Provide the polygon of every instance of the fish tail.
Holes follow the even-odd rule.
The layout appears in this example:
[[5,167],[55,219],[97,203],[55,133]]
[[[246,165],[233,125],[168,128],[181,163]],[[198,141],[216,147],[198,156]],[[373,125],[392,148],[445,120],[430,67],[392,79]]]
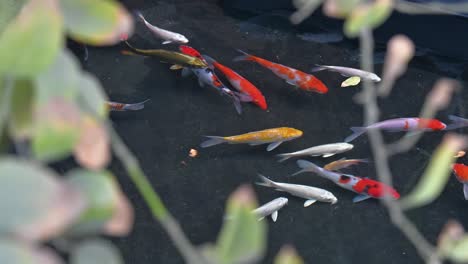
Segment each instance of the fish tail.
[[276,157],[281,158],[277,161],[279,162],[283,162],[287,160],[292,157],[291,155],[287,153],[282,153],[284,154],[277,154]]
[[234,58],[233,61],[238,62],[236,61],[240,61],[253,60],[251,55],[239,49],[236,50],[244,55],[239,56]]
[[204,136],[208,138],[209,139],[205,141],[200,144],[200,147],[205,148],[220,144],[221,144],[227,141],[223,138],[225,137],[215,136]]
[[127,50],[121,50],[121,54],[125,55],[134,56],[139,55],[135,53],[135,52]]
[[205,54],[202,55],[203,58],[207,63],[209,67],[209,68],[213,69],[215,68],[214,63],[218,62],[217,61],[211,57]]
[[351,127],[351,129],[353,132],[354,133],[345,138],[344,142],[348,142],[347,143],[352,141],[366,132],[366,127]]
[[468,119],[462,118],[454,115],[450,115],[449,114],[448,119],[452,121],[452,123],[447,126],[445,130],[450,130],[460,128],[465,126],[468,125]]
[[322,65],[316,64],[317,65],[310,70],[311,72],[315,72],[322,71],[326,69],[327,68]]
[[263,181],[261,182],[257,182],[256,184],[261,186],[270,187],[274,187],[276,186],[275,182],[274,182],[263,175],[262,174],[258,174],[258,177]]
[[149,101],[151,99],[147,99],[147,100],[138,103],[130,104],[126,104],[123,108],[123,110],[129,110],[134,111],[143,109],[145,105],[145,103]]
[[320,174],[324,169],[318,166],[311,162],[304,160],[299,160],[298,159],[297,164],[301,170],[291,175],[293,176],[306,172],[312,172],[318,174]]
[[143,22],[147,22],[146,21],[143,15],[140,10],[136,10],[132,12],[135,13],[133,14]]

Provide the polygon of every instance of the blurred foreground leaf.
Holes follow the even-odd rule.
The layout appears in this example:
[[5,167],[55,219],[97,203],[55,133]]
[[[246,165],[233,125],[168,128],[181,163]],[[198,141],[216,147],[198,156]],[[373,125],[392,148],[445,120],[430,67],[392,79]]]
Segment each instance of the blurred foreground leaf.
[[349,37],[355,37],[359,35],[360,31],[364,28],[374,29],[384,23],[385,21],[390,15],[393,9],[393,0],[377,0],[374,2],[360,5],[354,9],[346,20],[344,26],[344,30],[345,34]]
[[20,77],[32,77],[44,70],[53,62],[56,56],[63,45],[62,24],[62,17],[60,13],[55,0],[30,0],[24,7],[19,15],[14,19],[0,36],[0,73],[12,75]]
[[303,264],[304,262],[300,256],[298,255],[296,250],[291,246],[287,245],[282,247],[280,251],[276,257],[274,261],[274,264]]
[[[81,170],[76,170],[67,174],[67,181],[74,187],[82,192],[87,199],[88,203],[86,209],[75,224],[68,230],[67,234],[71,236],[80,236],[88,234],[103,233],[111,235],[127,235],[131,228],[133,223],[133,211],[128,201],[121,192],[118,185],[112,175],[107,172],[97,172]],[[112,222],[119,224],[118,229],[108,229]]]
[[80,87],[78,101],[81,109],[89,112],[93,115],[98,115],[100,118],[104,118],[108,116],[109,109],[106,106],[106,101],[108,101],[108,98],[103,89],[98,79],[95,77],[87,73],[83,73],[79,81]]
[[73,264],[95,264],[99,263],[106,264],[122,264],[124,263],[119,251],[113,244],[105,240],[99,239],[94,239],[92,240],[88,240],[80,243],[77,248],[74,249],[72,253],[70,263]]
[[51,250],[45,248],[41,248],[31,245],[17,241],[4,239],[0,239],[0,263],[9,264],[60,264],[64,262]]
[[216,245],[216,254],[219,260],[215,263],[229,264],[242,263],[254,263],[260,259],[264,254],[266,243],[266,226],[265,221],[258,221],[255,215],[250,212],[256,208],[257,204],[251,187],[245,186],[240,186],[230,197],[228,201],[225,215],[229,215],[229,219],[225,220]]
[[104,125],[93,118],[89,116],[86,116],[82,119],[80,131],[81,131],[79,139],[74,149],[74,156],[79,164],[86,168],[94,170],[99,170],[105,168],[111,159],[110,140]]
[[21,9],[24,4],[27,0],[4,0],[0,1],[0,35],[1,35],[6,26],[11,22],[11,20],[15,18],[15,17]]
[[118,43],[121,39],[121,35],[131,35],[133,28],[133,22],[132,18],[120,4],[112,0],[102,0],[98,1],[92,0],[83,0],[79,1],[73,0],[61,0],[62,8],[65,20],[65,25],[72,38],[84,43],[95,45],[108,45]]
[[461,149],[463,149],[466,144],[464,137],[448,134],[444,138],[442,142],[435,151],[427,168],[416,186],[408,195],[401,200],[401,204],[403,208],[408,209],[426,205],[430,203],[438,197],[444,188],[450,176],[451,171],[451,167],[455,159],[454,155]]
[[71,224],[84,208],[84,201],[81,195],[69,186],[60,180],[53,172],[34,163],[22,160],[10,158],[4,158],[0,160],[0,211],[4,212],[0,221],[0,234],[16,237],[28,240],[43,240],[48,239],[60,234],[69,224]]
[[32,82],[28,80],[17,80],[14,89],[11,103],[11,107],[9,123],[9,128],[11,136],[18,140],[22,140],[26,139],[30,137],[32,132],[32,117],[34,97],[34,88]]

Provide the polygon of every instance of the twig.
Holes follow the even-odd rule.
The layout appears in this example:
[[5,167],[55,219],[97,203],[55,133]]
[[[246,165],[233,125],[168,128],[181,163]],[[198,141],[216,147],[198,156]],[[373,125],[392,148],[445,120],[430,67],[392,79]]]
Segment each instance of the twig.
[[[383,205],[386,207],[392,222],[413,244],[422,258],[427,262],[436,263],[440,262],[435,254],[434,248],[423,236],[412,222],[406,217],[398,203],[386,195],[382,201]],[[368,133],[372,150],[375,160],[377,174],[377,178],[385,184],[392,186],[392,178],[388,160],[388,152],[380,130],[369,130]],[[365,111],[365,124],[368,125],[378,122],[379,110],[376,99],[376,90],[374,84],[364,80],[363,104]],[[370,29],[363,29],[360,35],[360,41],[362,57],[361,68],[366,71],[373,71],[372,67],[373,39]]]
[[111,143],[116,155],[123,164],[128,174],[149,207],[155,219],[159,221],[175,245],[182,255],[186,263],[195,264],[203,264],[208,263],[190,242],[183,232],[180,226],[169,212],[156,192],[152,188],[150,183],[141,168],[137,160],[122,141],[114,129],[108,123],[107,128],[111,137]]
[[4,84],[5,84],[2,96],[2,99],[0,103],[0,138],[1,140],[3,136],[3,132],[5,124],[10,112],[11,104],[11,99],[13,92],[14,81],[13,78],[6,76],[8,77],[4,77]]
[[394,8],[398,11],[403,13],[412,14],[429,14],[452,15],[457,15],[461,13],[465,13],[468,12],[468,3],[462,1],[454,3],[443,3],[434,1],[430,3],[418,3],[401,0],[396,2]]

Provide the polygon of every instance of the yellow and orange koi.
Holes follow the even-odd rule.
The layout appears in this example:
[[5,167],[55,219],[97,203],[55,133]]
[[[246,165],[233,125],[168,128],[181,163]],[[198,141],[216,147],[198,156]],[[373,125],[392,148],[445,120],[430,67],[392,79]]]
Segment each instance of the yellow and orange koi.
[[282,142],[289,141],[301,137],[303,133],[302,131],[294,128],[286,127],[280,127],[278,128],[273,128],[259,131],[251,132],[239,135],[223,137],[217,136],[205,136],[209,139],[201,144],[200,146],[204,148],[216,145],[223,143],[234,144],[248,144],[254,146],[254,145],[269,144],[266,151],[270,151],[278,147]]

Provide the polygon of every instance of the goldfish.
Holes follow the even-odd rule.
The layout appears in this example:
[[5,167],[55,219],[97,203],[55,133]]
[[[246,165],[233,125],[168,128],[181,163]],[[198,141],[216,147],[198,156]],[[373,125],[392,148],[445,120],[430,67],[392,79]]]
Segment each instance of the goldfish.
[[281,158],[278,162],[282,162],[292,157],[309,156],[321,156],[325,158],[328,157],[351,150],[354,146],[348,143],[333,143],[311,147],[306,149],[294,152],[278,154],[277,157]]
[[314,76],[306,73],[299,70],[295,69],[276,63],[251,55],[240,50],[237,51],[245,54],[234,59],[234,61],[253,61],[270,70],[276,75],[281,78],[285,80],[289,84],[295,86],[307,91],[311,91],[323,94],[328,92],[328,88],[324,83]]
[[110,111],[127,111],[129,110],[134,111],[143,109],[146,102],[150,100],[151,99],[148,99],[142,102],[130,104],[114,102],[109,102],[111,101],[106,102],[106,105]]
[[223,143],[234,144],[250,144],[251,146],[265,144],[269,144],[266,151],[270,151],[278,147],[283,142],[292,140],[298,138],[302,136],[303,132],[295,128],[283,127],[278,128],[273,128],[259,131],[251,132],[239,135],[223,137],[217,136],[205,136],[209,139],[200,145],[203,148],[209,147]]
[[399,118],[395,119],[391,119],[375,123],[366,127],[351,127],[353,134],[347,137],[344,141],[346,142],[350,142],[355,139],[369,130],[374,129],[380,129],[384,131],[390,132],[411,131],[417,131],[421,130],[426,131],[438,131],[443,130],[448,126],[440,121],[436,119],[414,118]]
[[367,163],[370,161],[367,159],[348,159],[342,158],[342,159],[331,162],[327,164],[323,167],[325,170],[332,171],[337,171],[344,168],[361,163]]
[[207,63],[200,59],[195,57],[191,56],[178,52],[161,49],[152,49],[148,50],[135,48],[126,41],[125,42],[131,51],[122,51],[123,54],[128,55],[140,55],[147,56],[156,57],[160,59],[160,61],[174,64],[179,65],[186,67],[199,68],[206,68],[208,67]]
[[230,83],[236,90],[240,92],[248,95],[252,98],[252,102],[257,105],[263,110],[267,110],[267,104],[265,98],[258,88],[249,81],[236,72],[230,68],[221,64],[210,57],[206,55],[203,55],[204,59],[206,60],[209,65],[212,65],[224,74]]
[[266,217],[271,215],[273,222],[277,222],[276,221],[278,217],[278,211],[282,208],[288,203],[288,199],[284,197],[279,197],[267,203],[252,211],[252,213],[253,213],[258,216],[260,221]]
[[[208,86],[213,88],[219,91],[223,95],[227,95],[232,100],[237,112],[241,115],[242,109],[240,102],[247,102],[252,100],[250,96],[246,94],[237,93],[231,90],[223,84],[213,70],[207,67],[200,69],[196,68],[182,67],[182,77],[188,76],[192,72],[197,76],[200,87]],[[183,45],[178,48],[182,53],[197,58],[206,63],[205,59],[202,56],[197,50],[193,48],[188,46]],[[181,67],[180,65],[173,65],[170,69],[177,69]]]
[[358,77],[375,82],[380,82],[381,78],[374,73],[358,69],[346,67],[339,66],[317,65],[313,69],[312,67],[311,72],[316,72],[326,70],[337,72],[344,76],[349,77],[357,76]]
[[181,34],[169,31],[158,27],[153,25],[146,21],[146,20],[141,12],[137,11],[135,13],[138,17],[153,34],[157,37],[164,40],[161,44],[180,43],[188,43],[189,41],[186,37]]
[[460,163],[457,163],[452,166],[455,175],[459,182],[463,184],[463,189],[465,200],[468,200],[468,166]]
[[258,175],[262,181],[261,183],[255,183],[258,185],[274,188],[277,190],[287,192],[295,196],[300,197],[306,199],[305,204],[304,202],[304,207],[308,207],[318,201],[324,202],[328,202],[332,204],[337,203],[338,199],[330,192],[326,190],[320,188],[309,186],[296,184],[282,183],[275,182],[271,180],[260,174]]
[[311,162],[304,160],[298,160],[297,163],[301,170],[292,175],[296,175],[305,172],[313,172],[321,177],[332,181],[339,186],[343,188],[354,192],[359,195],[352,199],[354,203],[359,202],[365,200],[369,198],[375,198],[380,199],[387,195],[396,200],[400,198],[400,194],[393,188],[382,183],[368,178],[363,178],[347,174],[341,174],[334,172],[332,172],[318,166]]

